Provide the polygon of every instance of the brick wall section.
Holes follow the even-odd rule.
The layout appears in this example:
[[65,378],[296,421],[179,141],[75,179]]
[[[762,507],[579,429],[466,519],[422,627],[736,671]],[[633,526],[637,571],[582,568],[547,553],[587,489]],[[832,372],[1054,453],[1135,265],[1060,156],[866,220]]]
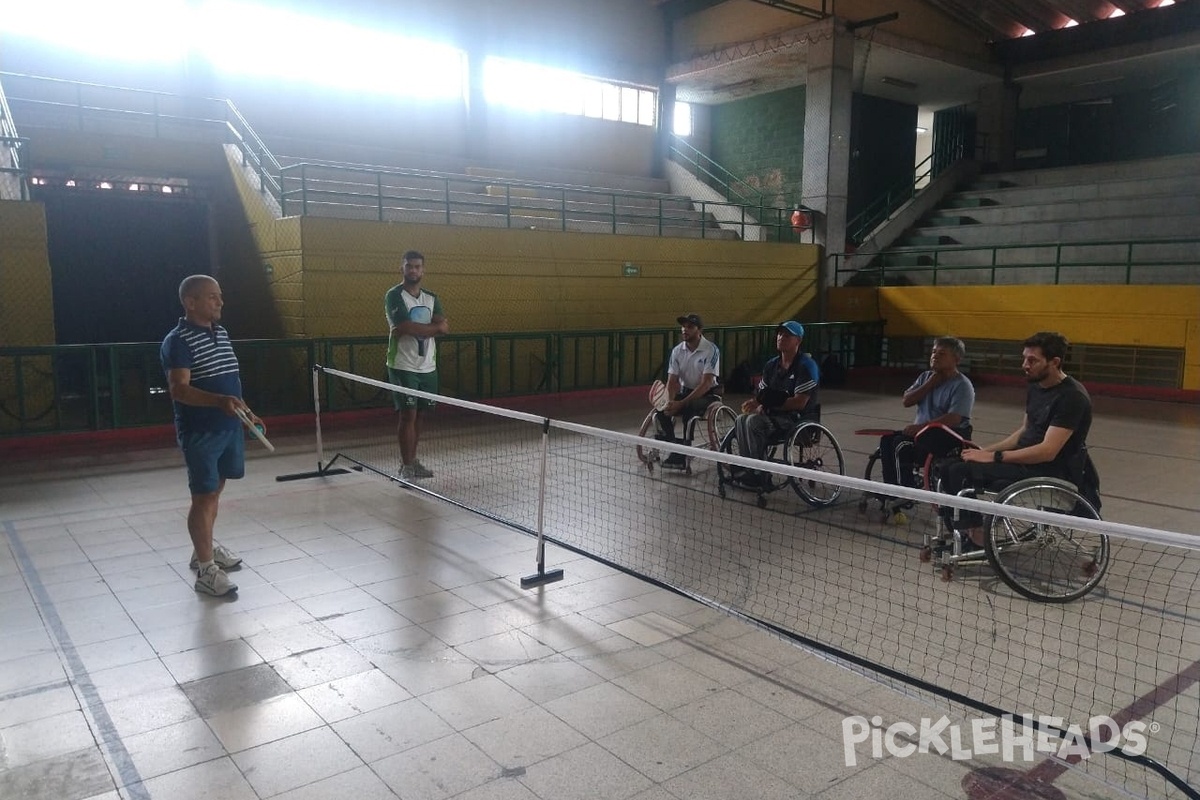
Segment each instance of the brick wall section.
[[798,195],[802,182],[804,124],[805,116],[805,88],[801,86],[722,104],[712,109],[712,158],[731,172],[764,191],[770,204],[781,207],[786,201],[781,195]]

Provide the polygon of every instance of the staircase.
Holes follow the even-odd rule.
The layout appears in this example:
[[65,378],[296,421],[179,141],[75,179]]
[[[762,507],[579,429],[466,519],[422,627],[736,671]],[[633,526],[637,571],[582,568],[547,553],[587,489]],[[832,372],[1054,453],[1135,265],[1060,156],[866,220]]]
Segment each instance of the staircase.
[[1200,154],[1150,160],[988,175],[953,193],[879,255],[856,283],[957,284],[1117,283],[1168,284],[1200,283]]

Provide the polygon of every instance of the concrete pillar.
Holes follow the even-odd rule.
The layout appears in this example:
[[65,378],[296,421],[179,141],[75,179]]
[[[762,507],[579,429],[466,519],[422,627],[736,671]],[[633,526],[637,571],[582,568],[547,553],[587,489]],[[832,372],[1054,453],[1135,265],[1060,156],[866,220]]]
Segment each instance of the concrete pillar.
[[983,152],[975,155],[987,167],[1003,171],[1014,169],[1016,160],[1016,130],[1020,88],[1018,84],[1005,82],[986,85],[980,89],[977,116],[977,127]]
[[670,148],[673,136],[676,95],[676,87],[662,79],[659,85],[659,122],[656,138],[656,149],[654,165],[654,177],[661,178],[665,176],[666,172],[665,162],[669,160]]
[[826,305],[826,289],[834,285],[831,254],[845,251],[854,53],[854,36],[845,30],[843,21],[831,17],[814,26],[812,35],[817,41],[808,46],[805,105],[802,203],[817,212],[814,222],[815,241],[825,249],[817,287],[819,318],[824,321]]

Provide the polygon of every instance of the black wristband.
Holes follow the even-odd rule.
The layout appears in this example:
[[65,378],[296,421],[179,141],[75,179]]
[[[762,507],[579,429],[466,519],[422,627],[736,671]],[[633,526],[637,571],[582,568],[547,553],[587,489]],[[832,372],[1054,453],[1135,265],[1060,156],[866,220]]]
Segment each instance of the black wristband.
[[995,451],[993,459],[995,463],[1003,463],[1004,457],[1004,451]]

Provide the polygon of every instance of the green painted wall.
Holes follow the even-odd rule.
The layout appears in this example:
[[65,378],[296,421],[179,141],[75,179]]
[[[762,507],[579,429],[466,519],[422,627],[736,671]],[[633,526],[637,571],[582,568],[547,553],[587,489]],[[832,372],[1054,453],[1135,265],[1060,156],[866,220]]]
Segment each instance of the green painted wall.
[[801,86],[722,104],[712,108],[712,132],[711,157],[731,172],[767,194],[768,204],[784,206],[793,195],[798,196],[802,185],[805,112],[805,88]]

